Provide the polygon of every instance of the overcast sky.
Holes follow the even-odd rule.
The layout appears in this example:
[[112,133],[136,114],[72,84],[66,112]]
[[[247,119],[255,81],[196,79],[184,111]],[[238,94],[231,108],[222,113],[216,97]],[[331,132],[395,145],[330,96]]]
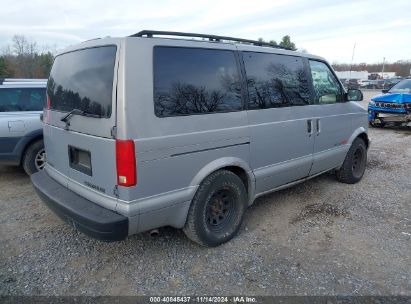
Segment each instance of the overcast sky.
[[57,49],[96,37],[129,35],[144,29],[149,29],[205,33],[255,39],[261,37],[267,40],[280,40],[282,36],[288,34],[298,47],[306,49],[310,53],[323,56],[331,62],[351,62],[352,51],[355,42],[354,62],[380,63],[385,56],[387,62],[411,58],[411,0],[393,0],[389,1],[369,0],[289,0],[285,1],[271,0],[234,1],[214,0],[201,1],[191,0],[102,1],[72,0],[65,1],[47,0],[0,0],[0,49],[10,43],[13,34],[23,34],[42,45],[55,45]]

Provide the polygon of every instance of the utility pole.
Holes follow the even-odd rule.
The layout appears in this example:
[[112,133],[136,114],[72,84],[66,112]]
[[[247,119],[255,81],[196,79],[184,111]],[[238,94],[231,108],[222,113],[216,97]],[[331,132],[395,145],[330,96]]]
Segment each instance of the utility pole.
[[382,73],[382,79],[384,79],[384,73],[385,61],[385,57],[383,57]]
[[353,62],[354,55],[356,43],[355,41],[353,48],[352,57],[350,68],[350,72],[349,76],[350,74],[349,78],[351,79],[351,74]]

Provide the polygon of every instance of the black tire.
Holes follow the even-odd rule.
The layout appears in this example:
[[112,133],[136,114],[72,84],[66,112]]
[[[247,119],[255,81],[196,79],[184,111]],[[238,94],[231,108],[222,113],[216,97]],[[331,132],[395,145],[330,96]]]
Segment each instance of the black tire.
[[247,207],[247,192],[243,182],[238,176],[231,172],[226,170],[219,170],[208,176],[201,184],[194,197],[189,210],[186,223],[183,230],[187,237],[200,245],[213,247],[225,243],[234,237],[237,233],[241,226],[244,214]]
[[353,142],[347,154],[342,167],[338,170],[336,172],[337,179],[341,182],[349,184],[353,184],[359,182],[362,178],[365,171],[367,160],[367,149],[364,140],[360,138],[356,138]]
[[45,156],[44,149],[44,144],[43,140],[39,140],[34,142],[27,147],[23,156],[22,160],[22,164],[23,168],[28,175],[30,175],[40,170],[44,167],[45,162],[45,158],[43,162],[42,163],[39,157],[43,156],[44,157]]

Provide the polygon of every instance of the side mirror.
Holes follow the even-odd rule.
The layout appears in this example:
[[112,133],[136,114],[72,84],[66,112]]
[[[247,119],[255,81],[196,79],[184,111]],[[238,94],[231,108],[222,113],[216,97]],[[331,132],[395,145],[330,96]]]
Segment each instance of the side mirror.
[[382,93],[388,93],[389,89],[382,89]]
[[363,99],[363,94],[360,90],[356,89],[348,89],[346,95],[346,100],[349,101],[362,101]]

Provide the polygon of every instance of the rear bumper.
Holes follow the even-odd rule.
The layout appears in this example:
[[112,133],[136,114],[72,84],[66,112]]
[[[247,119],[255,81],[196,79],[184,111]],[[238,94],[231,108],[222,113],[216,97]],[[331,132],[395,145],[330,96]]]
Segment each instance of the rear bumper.
[[125,239],[128,234],[128,218],[98,205],[78,195],[72,191],[58,183],[53,179],[43,170],[32,175],[31,178],[32,183],[37,193],[46,205],[65,221],[80,231],[89,236],[104,241],[117,241]]

